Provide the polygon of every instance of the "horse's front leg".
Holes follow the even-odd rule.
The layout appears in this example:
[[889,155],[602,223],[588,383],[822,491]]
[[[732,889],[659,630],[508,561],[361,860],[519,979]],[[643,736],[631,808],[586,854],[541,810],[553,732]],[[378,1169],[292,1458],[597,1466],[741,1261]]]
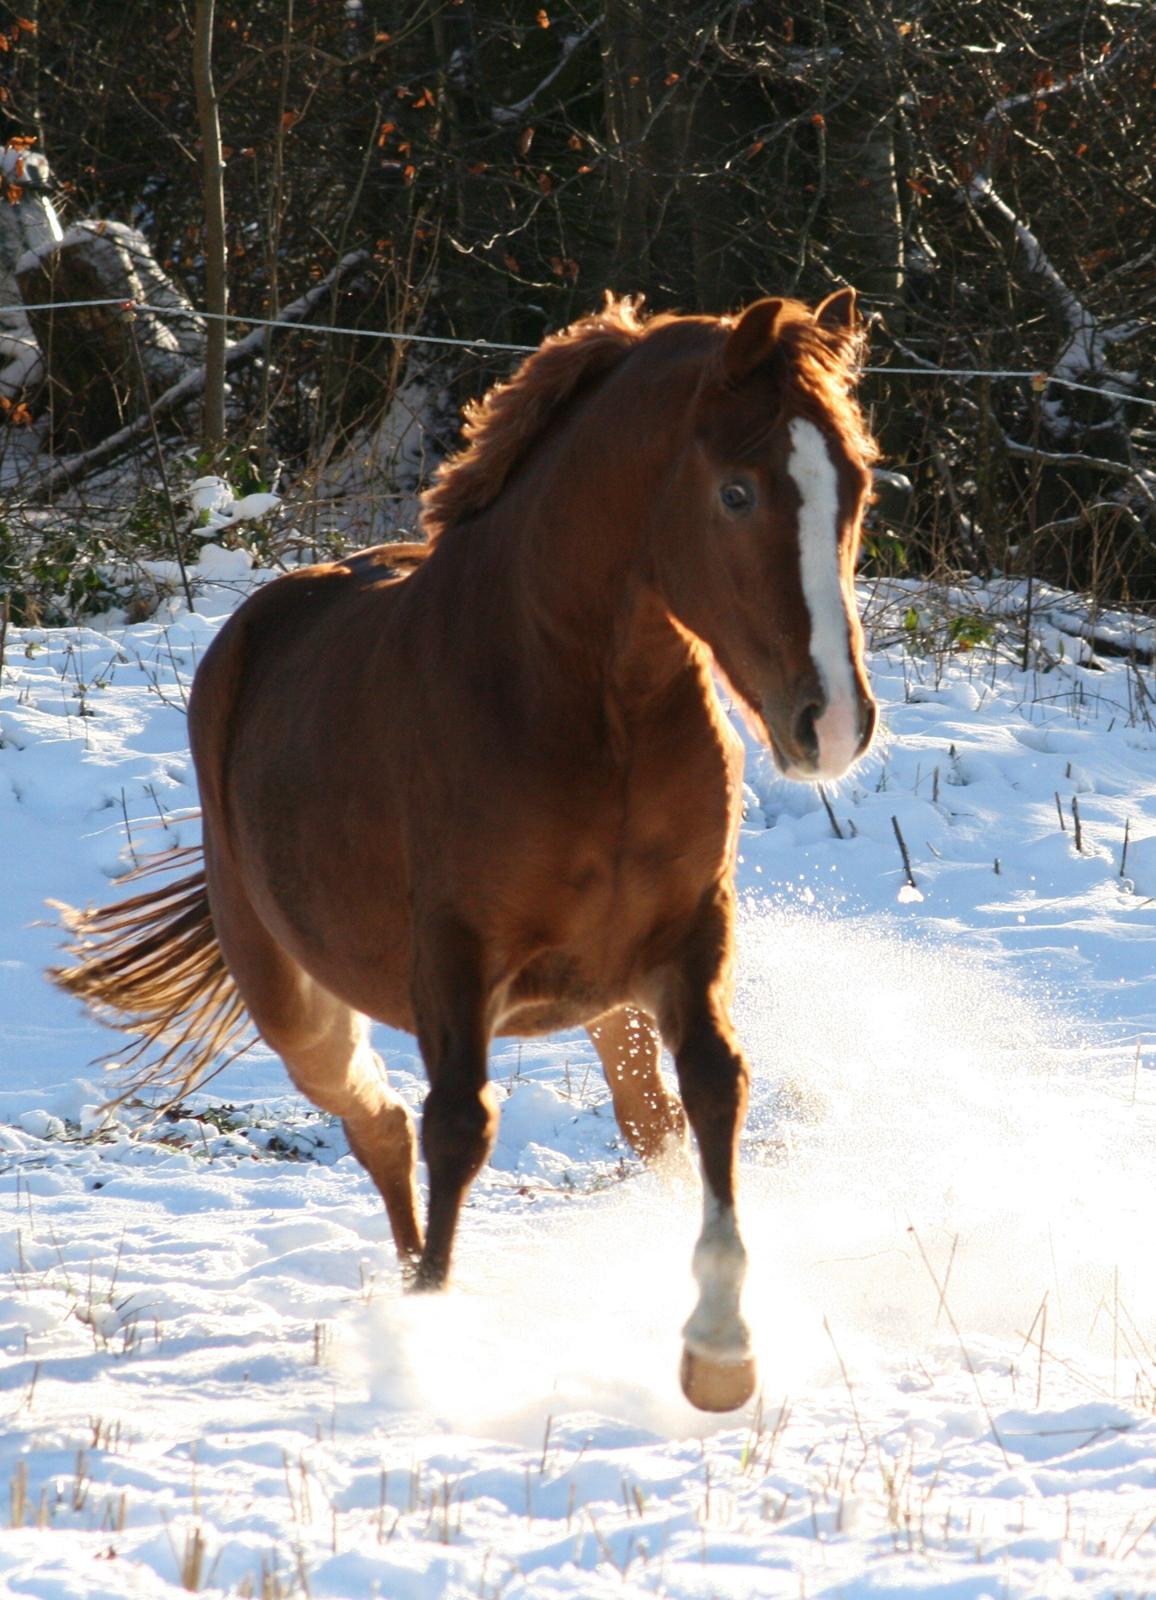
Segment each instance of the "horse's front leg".
[[414,954],[413,994],[419,1042],[430,1086],[423,1110],[421,1135],[429,1182],[428,1219],[424,1245],[412,1285],[415,1290],[440,1290],[448,1279],[458,1218],[469,1185],[491,1153],[498,1122],[497,1101],[487,1075],[489,1035],[480,945],[472,932],[452,918],[432,921]]
[[736,1409],[752,1396],[758,1376],[749,1332],[739,1304],[748,1260],[736,1217],[737,1145],[748,1099],[748,1067],[736,1041],[727,1011],[731,905],[725,892],[707,906],[681,962],[670,975],[660,1012],[663,1035],[675,1059],[684,1107],[699,1148],[704,1189],[702,1227],[693,1255],[693,1270],[700,1298],[683,1329],[684,1345],[680,1376],[685,1396],[699,1409],[720,1412]]

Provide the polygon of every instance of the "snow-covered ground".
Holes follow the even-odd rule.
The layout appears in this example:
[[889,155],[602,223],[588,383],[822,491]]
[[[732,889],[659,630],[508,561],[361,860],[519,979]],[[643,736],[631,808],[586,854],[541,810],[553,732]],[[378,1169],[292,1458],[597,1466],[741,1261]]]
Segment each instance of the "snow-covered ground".
[[[1156,1267],[1156,683],[1151,666],[1075,666],[1078,616],[1036,596],[1044,654],[1022,674],[1011,629],[995,649],[971,620],[980,596],[940,594],[937,614],[903,585],[869,597],[885,734],[863,769],[828,796],[782,783],[754,750],[740,873],[744,896],[737,1019],[755,1070],[743,1165],[743,1218],[753,1260],[749,1299],[765,1385],[759,1405],[721,1421],[693,1413],[677,1392],[678,1329],[690,1306],[696,1203],[641,1170],[618,1136],[591,1050],[580,1036],[497,1048],[492,1067],[504,1100],[500,1142],[463,1221],[455,1288],[441,1298],[402,1298],[381,1207],[335,1128],[290,1092],[276,1060],[255,1050],[156,1125],[100,1112],[115,1083],[92,1062],[116,1042],[43,981],[57,941],[42,902],[99,900],[132,856],[197,836],[182,705],[199,653],[249,580],[244,555],[216,552],[201,566],[197,615],[172,605],[146,625],[9,633],[0,692],[0,1384],[4,1409],[0,1590],[52,1599],[203,1591],[273,1597],[803,1596],[1106,1597],[1156,1589]],[[382,1032],[379,1041],[402,1091],[418,1106],[423,1086],[412,1040]]]

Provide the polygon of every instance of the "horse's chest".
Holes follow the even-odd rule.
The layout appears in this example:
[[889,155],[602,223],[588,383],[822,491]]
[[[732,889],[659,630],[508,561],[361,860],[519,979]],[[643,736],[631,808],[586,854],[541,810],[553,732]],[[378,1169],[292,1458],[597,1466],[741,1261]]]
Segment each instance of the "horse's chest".
[[599,896],[604,938],[609,949],[623,942],[633,945],[646,940],[653,932],[692,915],[706,889],[729,870],[731,828],[726,810],[701,811],[691,801],[683,813],[677,808],[625,820]]
[[695,918],[706,890],[729,872],[733,833],[729,775],[715,768],[698,786],[686,786],[677,801],[669,796],[661,803],[643,796],[634,804],[591,798],[585,826],[539,858],[543,874],[532,897],[538,909],[533,950],[519,962],[510,995],[525,1028],[531,1007],[535,1026],[544,1029],[572,1025],[628,999],[645,973],[668,959]]

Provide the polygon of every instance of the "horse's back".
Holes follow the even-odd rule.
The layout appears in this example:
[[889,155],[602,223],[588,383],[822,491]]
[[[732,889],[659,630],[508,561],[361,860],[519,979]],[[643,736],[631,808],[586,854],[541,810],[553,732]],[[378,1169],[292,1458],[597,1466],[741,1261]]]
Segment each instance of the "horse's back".
[[223,625],[204,657],[196,675],[189,710],[194,753],[207,755],[227,736],[238,701],[260,683],[264,693],[275,693],[275,686],[282,677],[291,682],[301,655],[318,662],[334,631],[347,636],[365,594],[374,592],[377,618],[390,603],[382,592],[397,587],[423,564],[427,549],[422,544],[381,545],[355,553],[339,561],[316,564],[285,574],[254,592]]

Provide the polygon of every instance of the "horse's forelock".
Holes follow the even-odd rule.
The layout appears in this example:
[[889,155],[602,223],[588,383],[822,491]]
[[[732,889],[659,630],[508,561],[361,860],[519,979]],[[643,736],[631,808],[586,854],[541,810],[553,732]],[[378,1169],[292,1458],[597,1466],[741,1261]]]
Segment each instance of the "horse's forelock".
[[449,528],[484,510],[498,497],[512,472],[583,383],[612,369],[635,344],[646,328],[639,299],[617,298],[608,292],[603,309],[548,337],[507,382],[500,383],[464,408],[465,449],[441,464],[430,488],[422,496],[421,524],[431,543]]
[[[866,340],[864,328],[852,333],[830,330],[817,323],[810,308],[798,301],[784,300],[774,326],[774,336],[761,367],[775,382],[778,402],[774,416],[752,420],[752,435],[742,443],[748,450],[793,416],[801,415],[826,428],[835,428],[851,451],[867,465],[878,457],[878,449],[855,396],[854,388]],[[718,343],[713,370],[704,376],[704,393],[716,386],[730,387],[724,362],[725,340]],[[723,318],[719,326],[728,330],[736,320]]]
[[790,324],[782,332],[785,409],[794,415],[802,415],[838,431],[851,451],[866,465],[877,459],[878,448],[853,391],[866,338],[862,330],[852,336],[831,334],[808,317]]

